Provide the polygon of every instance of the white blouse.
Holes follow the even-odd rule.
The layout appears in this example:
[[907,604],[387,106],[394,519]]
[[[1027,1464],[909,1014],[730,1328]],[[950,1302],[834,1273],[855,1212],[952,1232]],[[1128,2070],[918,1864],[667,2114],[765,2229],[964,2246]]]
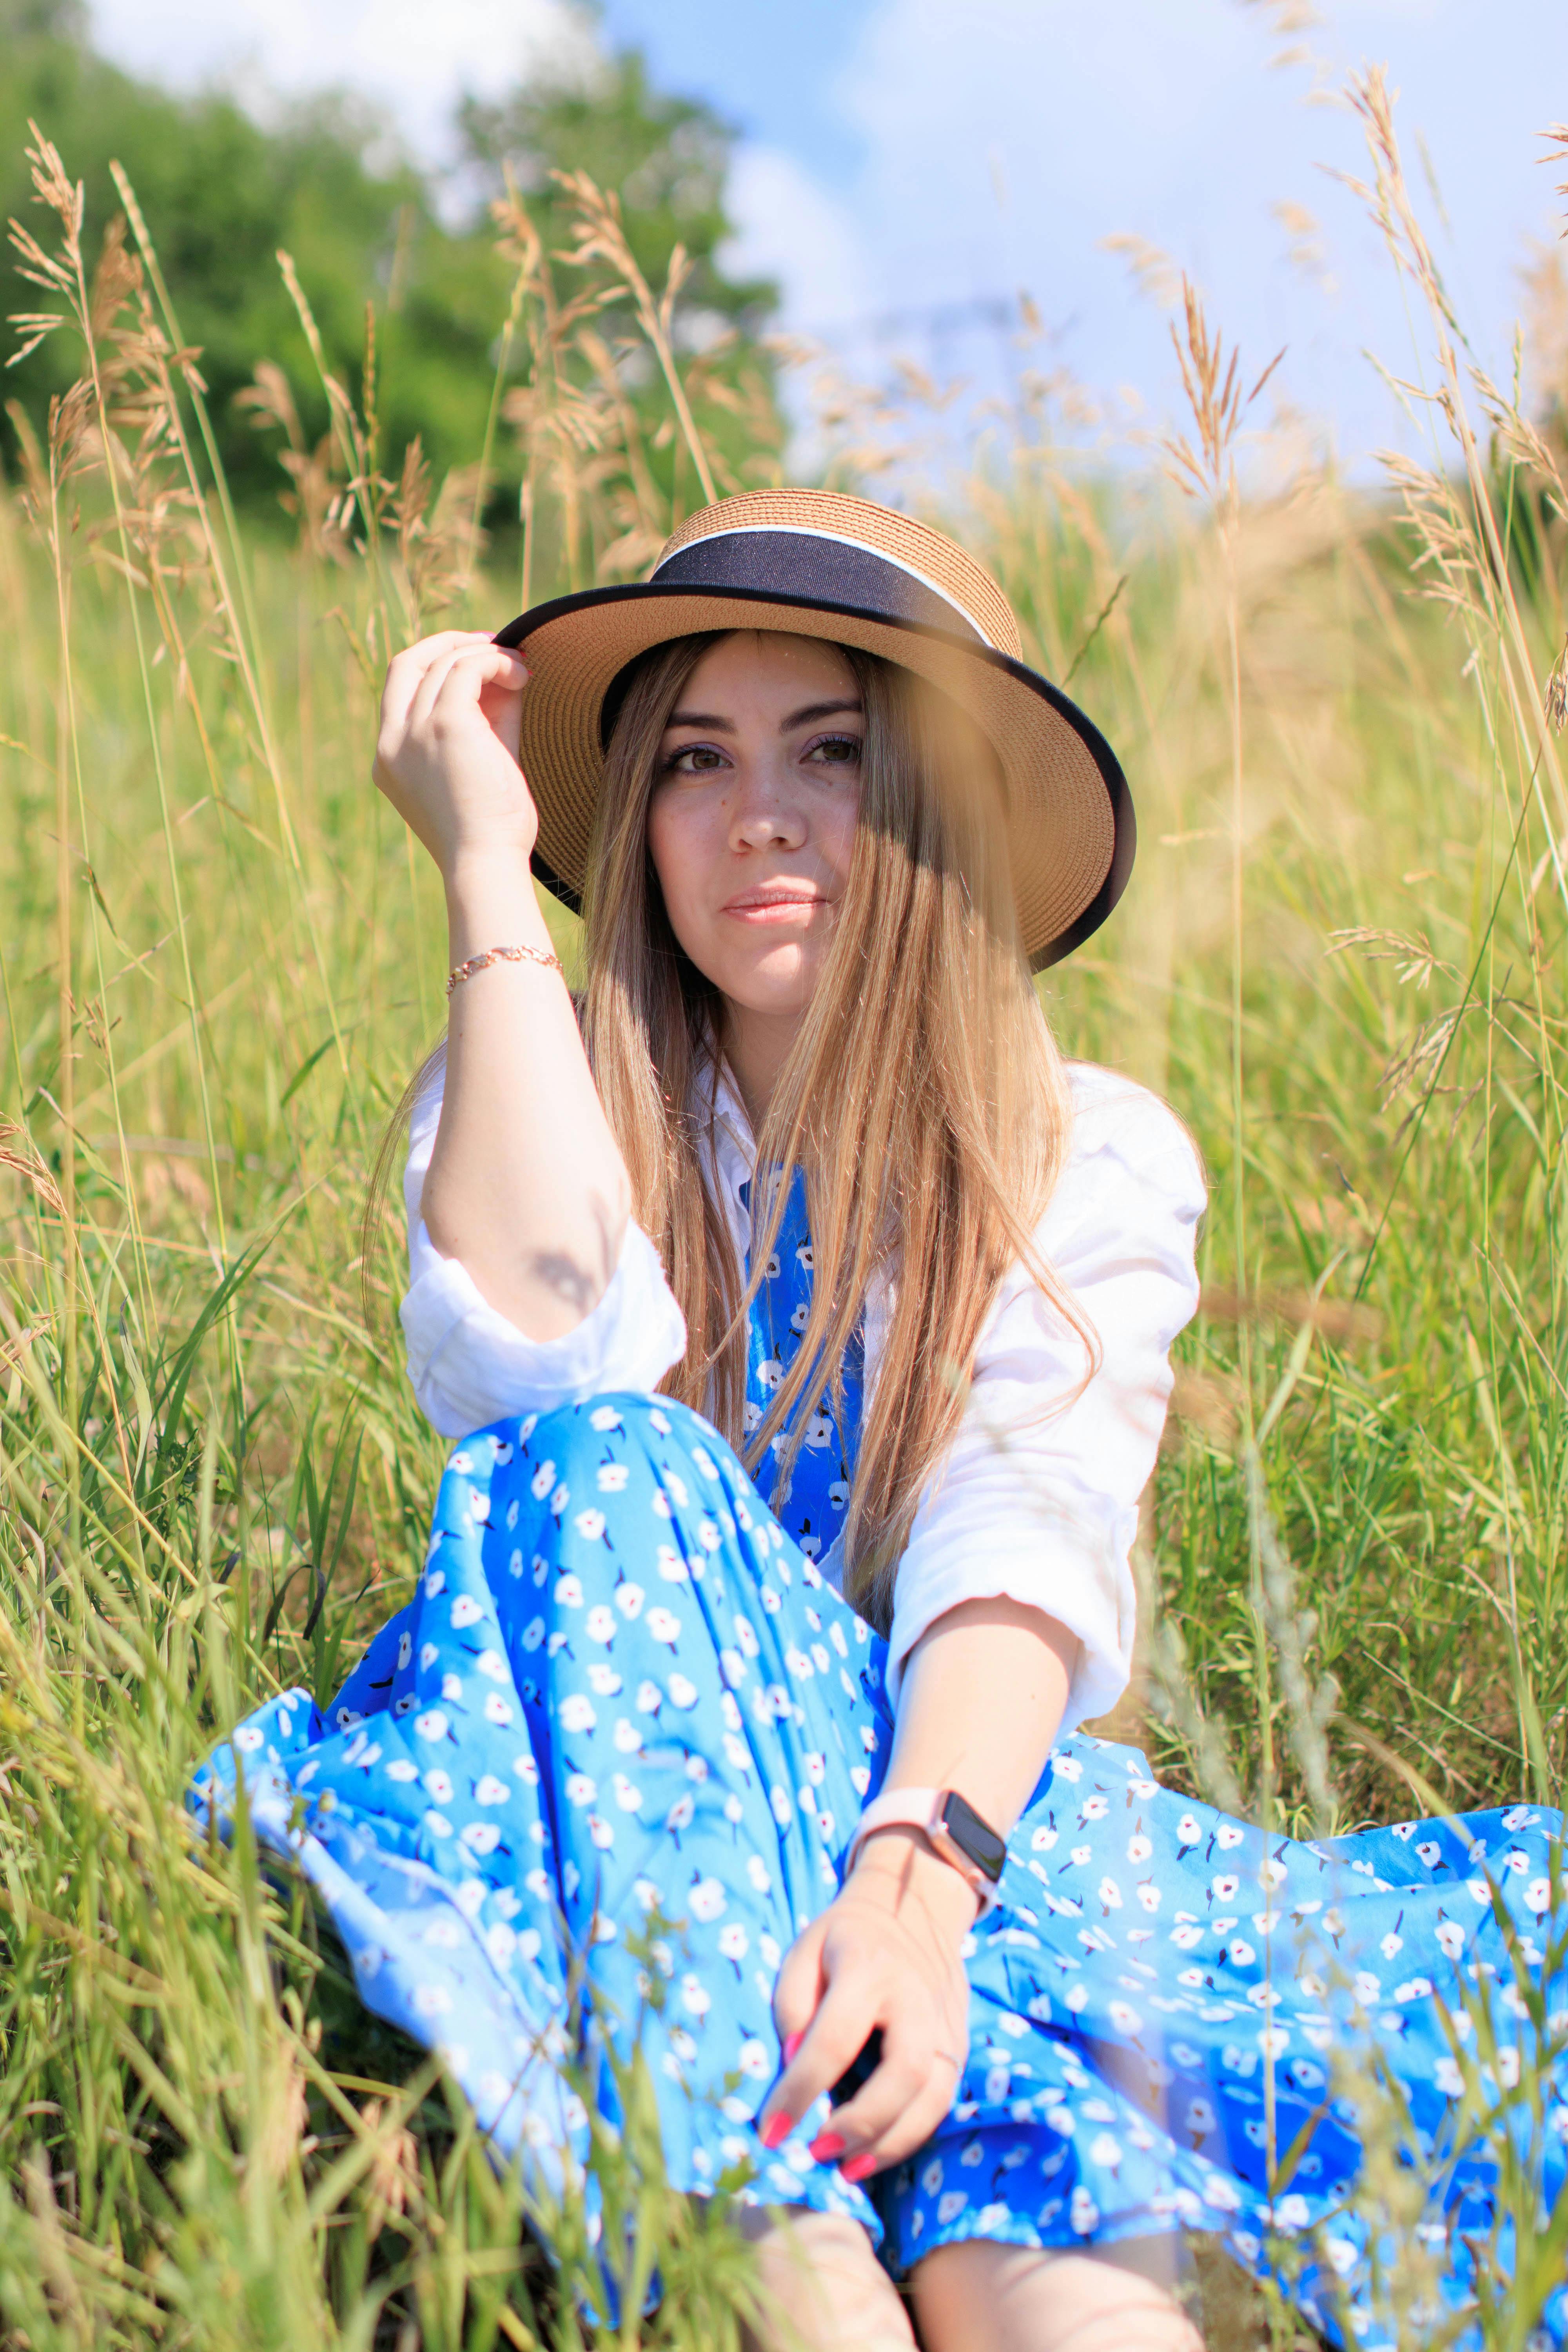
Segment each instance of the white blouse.
[[[1148,1090],[1100,1066],[1069,1064],[1073,1119],[1068,1160],[1037,1233],[1037,1247],[1099,1335],[1100,1365],[1084,1386],[1084,1347],[1019,1264],[1003,1281],[981,1332],[969,1396],[952,1447],[921,1494],[896,1582],[889,1661],[889,1697],[896,1701],[904,1662],[927,1628],[961,1601],[1002,1596],[1038,1608],[1077,1634],[1081,1644],[1063,1729],[1109,1710],[1129,1682],[1136,1609],[1130,1563],[1141,1494],[1152,1468],[1173,1380],[1167,1351],[1198,1304],[1194,1244],[1207,1196],[1195,1149],[1172,1111]],[[412,1278],[401,1311],[411,1378],[421,1407],[438,1433],[454,1439],[493,1421],[614,1391],[650,1391],[685,1349],[685,1324],[650,1239],[632,1223],[613,1278],[596,1307],[565,1337],[534,1342],[485,1301],[464,1266],[435,1251],[419,1211],[443,1099],[437,1076],[416,1105],[405,1180]],[[753,1175],[754,1140],[738,1096],[721,1086],[710,1179],[743,1258],[751,1228],[740,1190]],[[866,1389],[874,1381],[889,1306],[885,1284],[868,1297],[865,1333]],[[837,1545],[818,1565],[837,1583]]]

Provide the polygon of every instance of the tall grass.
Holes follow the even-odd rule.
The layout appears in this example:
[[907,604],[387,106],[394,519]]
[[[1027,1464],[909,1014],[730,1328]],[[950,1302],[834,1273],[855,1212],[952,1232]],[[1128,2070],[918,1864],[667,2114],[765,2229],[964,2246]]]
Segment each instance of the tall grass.
[[[438,621],[500,623],[524,599],[643,569],[677,511],[779,468],[770,404],[679,356],[679,257],[665,289],[637,280],[610,199],[581,181],[573,258],[547,257],[516,198],[497,217],[516,277],[490,431],[471,468],[438,486],[330,378],[331,436],[309,446],[293,386],[258,352],[253,414],[275,439],[293,541],[240,529],[216,471],[199,374],[129,186],[124,224],[85,224],[66,168],[40,137],[24,263],[39,289],[34,332],[74,337],[82,366],[0,505],[3,1076],[0,1328],[0,2337],[9,2347],[568,2345],[590,2325],[570,2288],[580,2217],[554,2217],[564,2286],[526,2248],[518,2182],[494,2174],[429,2063],[357,2010],[342,1959],[301,1898],[265,1881],[250,1844],[193,1846],[180,1803],[192,1767],[242,1711],[294,1682],[327,1697],[365,1633],[408,1594],[442,1456],[412,1409],[395,1333],[399,1235],[384,1228],[361,1268],[358,1211],[377,1137],[438,1019],[444,943],[437,894],[366,777],[377,685],[386,653]],[[1095,711],[1134,778],[1143,846],[1135,891],[1115,923],[1045,986],[1064,1042],[1165,1090],[1199,1135],[1213,1179],[1203,1315],[1182,1344],[1175,1416],[1145,1518],[1143,1664],[1118,1723],[1173,1779],[1296,1831],[1557,1791],[1568,1748],[1568,1321],[1563,1293],[1564,554],[1568,496],[1562,436],[1473,370],[1406,193],[1384,91],[1358,89],[1372,156],[1364,195],[1411,289],[1426,375],[1410,394],[1432,447],[1376,498],[1314,470],[1247,495],[1236,462],[1254,379],[1192,296],[1179,341],[1194,408],[1161,470],[1099,475],[1055,428],[1061,389],[1026,380],[1010,429],[940,508],[1005,582],[1035,657]],[[661,2198],[654,2157],[604,2148],[605,2180],[669,2289],[655,2319],[625,2304],[626,2342],[732,2341],[747,2276],[722,2224]],[[1525,2343],[1562,2247],[1533,2208],[1528,2164],[1505,2174],[1505,2204],[1545,2259],[1483,2325],[1489,2347]],[[1410,2260],[1390,2302],[1410,2343],[1421,2253],[1394,2119],[1364,2192]],[[832,394],[840,479],[922,425],[914,373],[905,415]],[[525,451],[515,562],[504,573],[477,530],[498,433]],[[1291,2340],[1280,2311],[1210,2282],[1212,2341]],[[610,287],[629,288],[642,341],[612,349],[597,325]],[[714,452],[720,402],[729,446],[741,412],[753,454],[735,478]]]

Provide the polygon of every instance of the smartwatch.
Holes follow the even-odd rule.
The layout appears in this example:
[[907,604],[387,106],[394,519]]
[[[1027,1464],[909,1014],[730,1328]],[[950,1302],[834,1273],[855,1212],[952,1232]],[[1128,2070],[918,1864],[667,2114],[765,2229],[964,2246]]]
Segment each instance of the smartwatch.
[[844,1875],[850,1874],[868,1838],[885,1828],[904,1827],[917,1829],[942,1860],[959,1872],[976,1896],[983,1916],[998,1904],[997,1885],[1007,1858],[1005,1839],[954,1790],[903,1788],[881,1794],[863,1809],[848,1851]]

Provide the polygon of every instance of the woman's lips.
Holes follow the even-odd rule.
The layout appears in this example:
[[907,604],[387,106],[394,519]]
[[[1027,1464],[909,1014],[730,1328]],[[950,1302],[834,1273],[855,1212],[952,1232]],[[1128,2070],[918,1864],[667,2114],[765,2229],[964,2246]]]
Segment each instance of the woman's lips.
[[721,910],[725,915],[749,925],[763,925],[796,920],[830,903],[817,893],[803,890],[795,893],[762,896],[746,895],[729,901]]

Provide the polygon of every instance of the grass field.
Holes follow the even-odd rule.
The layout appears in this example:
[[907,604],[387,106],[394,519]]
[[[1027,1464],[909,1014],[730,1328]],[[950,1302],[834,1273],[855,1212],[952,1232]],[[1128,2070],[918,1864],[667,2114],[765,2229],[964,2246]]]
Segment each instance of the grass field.
[[[407,1596],[443,1453],[412,1410],[396,1333],[400,1234],[359,1225],[369,1166],[406,1076],[439,1026],[445,949],[437,894],[367,780],[384,656],[439,616],[499,625],[519,606],[520,579],[474,541],[481,469],[435,487],[339,392],[327,445],[290,441],[288,388],[260,369],[293,506],[280,533],[237,529],[210,467],[198,378],[133,215],[123,246],[75,226],[68,180],[41,156],[37,302],[82,349],[83,379],[0,502],[0,950],[6,1037],[0,1077],[0,2342],[12,2348],[571,2346],[584,2324],[520,2241],[518,2185],[495,2176],[427,2063],[358,2012],[342,1960],[299,1898],[261,1881],[253,1853],[193,1847],[180,1806],[190,1769],[241,1712],[283,1685],[330,1695],[365,1632]],[[1146,1515],[1144,1671],[1117,1720],[1177,1782],[1293,1829],[1555,1796],[1568,1756],[1568,1300],[1564,1295],[1564,444],[1472,373],[1405,197],[1378,88],[1363,89],[1373,190],[1417,317],[1432,458],[1376,496],[1296,467],[1263,436],[1238,488],[1237,434],[1263,419],[1198,310],[1178,320],[1194,404],[1169,463],[1108,475],[1060,446],[1026,390],[1009,448],[939,504],[1015,597],[1031,656],[1079,696],[1122,752],[1140,809],[1141,867],[1117,920],[1043,986],[1063,1043],[1161,1087],[1194,1127],[1212,1173],[1202,1317],[1181,1344],[1177,1410]],[[638,425],[513,217],[529,389],[492,420],[524,441],[527,592],[638,572],[670,521]],[[602,2163],[668,2284],[661,2311],[623,2336],[672,2347],[732,2342],[745,2272],[721,2224],[664,2198],[645,2130]],[[1488,2347],[1523,2346],[1562,2264],[1568,2214],[1537,2215],[1528,2155],[1542,2126],[1529,2077],[1507,2101],[1521,2149],[1503,2179],[1526,2247],[1518,2291],[1483,2322]],[[654,290],[643,310],[683,509],[702,497],[705,385],[679,368]],[[1389,2294],[1415,2345],[1419,2198],[1390,2123],[1365,2187],[1399,2247]],[[1214,2346],[1293,2342],[1289,2320],[1209,2271]],[[625,276],[610,215],[583,189],[587,283]],[[548,2221],[571,2277],[582,2216]],[[760,407],[755,474],[777,467]]]

